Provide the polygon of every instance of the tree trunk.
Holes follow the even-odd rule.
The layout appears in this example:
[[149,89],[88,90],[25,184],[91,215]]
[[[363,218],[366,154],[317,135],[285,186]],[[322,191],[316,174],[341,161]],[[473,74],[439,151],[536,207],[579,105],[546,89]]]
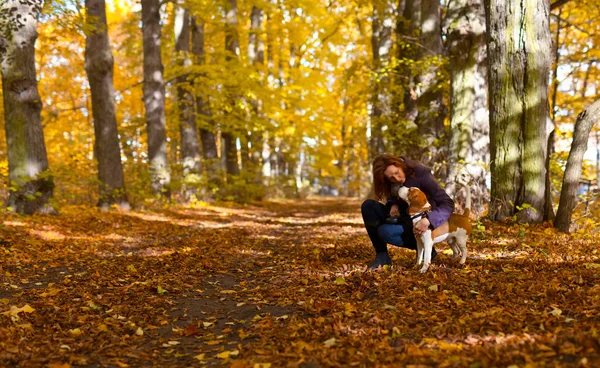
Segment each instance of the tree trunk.
[[[485,104],[487,97],[487,91],[478,84],[482,83],[478,72],[483,69],[485,60],[485,33],[485,16],[482,0],[468,1],[464,0],[450,2],[446,18],[447,49],[450,59],[451,95],[450,140],[447,162],[448,171],[445,190],[456,200],[460,188],[456,184],[469,185],[473,199],[479,199],[485,197],[486,190],[485,181],[485,166],[487,162],[486,157],[481,153],[488,150],[489,144],[486,133],[481,135],[480,131],[487,133],[488,119],[480,110]],[[480,213],[483,209],[483,201],[477,200],[472,203],[471,213]],[[467,199],[461,197],[461,202]]]
[[582,167],[582,160],[587,147],[590,131],[598,119],[600,119],[600,99],[598,99],[578,115],[574,130],[572,144],[567,161],[561,193],[559,205],[554,224],[557,229],[562,232],[568,232],[573,211],[577,202],[577,193]]
[[[209,167],[207,171],[209,175],[214,174],[218,175],[219,168],[218,153],[216,142],[216,135],[214,131],[214,123],[212,119],[212,115],[208,101],[206,101],[197,92],[196,97],[196,111],[201,121],[199,130],[200,134],[200,138],[202,145],[203,157]],[[205,65],[204,36],[204,23],[198,24],[196,17],[192,17],[192,51],[195,57],[195,63],[198,65]]]
[[166,197],[170,197],[170,174],[168,166],[166,136],[165,99],[165,85],[163,77],[163,67],[161,56],[160,0],[142,0],[142,17],[144,64],[144,102],[145,106],[148,140],[148,156],[152,189]]
[[90,85],[95,136],[95,155],[98,161],[98,176],[100,183],[100,193],[98,205],[105,210],[113,204],[117,204],[123,209],[130,209],[125,188],[118,134],[114,98],[113,73],[113,60],[108,37],[105,6],[105,0],[86,0],[87,21],[93,28],[86,37],[85,61],[85,68]]
[[233,175],[238,175],[240,174],[238,162],[238,151],[236,145],[236,138],[232,134],[224,132],[222,133],[223,139],[224,150],[226,166],[226,170],[228,174]]
[[375,73],[375,78],[372,89],[372,106],[370,127],[371,131],[369,146],[370,159],[381,153],[385,152],[385,141],[383,136],[384,128],[390,122],[391,110],[390,91],[389,86],[390,80],[388,76],[389,73],[385,70],[389,65],[392,42],[392,23],[391,18],[393,14],[393,9],[389,3],[387,6],[381,6],[377,3],[373,7],[372,30],[372,46],[373,62]]
[[179,117],[181,145],[180,144],[183,168],[184,182],[192,181],[196,181],[195,176],[199,174],[201,169],[200,162],[199,145],[198,134],[196,128],[196,118],[193,94],[185,70],[193,63],[189,57],[190,47],[190,18],[188,9],[177,7],[175,17],[175,29],[176,50],[178,54],[178,61],[181,68],[184,69],[176,79],[177,87],[177,103],[179,111]]
[[[398,61],[396,68],[396,81],[393,87],[394,104],[392,104],[394,120],[394,124],[391,128],[391,138],[394,152],[401,152],[404,148],[406,144],[414,141],[414,132],[415,122],[418,115],[418,110],[414,69],[415,61],[417,60],[418,50],[416,45],[412,41],[420,27],[420,9],[421,5],[420,0],[405,0],[403,9],[398,3],[398,12],[396,24],[396,57]],[[410,136],[406,135],[412,132]]]
[[[225,47],[226,45],[226,60],[229,62],[238,58],[239,50],[239,40],[237,32],[237,0],[228,0],[228,6],[226,10]],[[226,165],[226,172],[230,175],[239,175],[240,171],[237,158],[238,154],[237,146],[236,144],[237,138],[234,133],[234,127],[230,125],[230,126],[224,128],[223,136],[224,142]],[[239,97],[233,97],[232,108],[236,106],[235,100]]]
[[[427,139],[427,152],[431,158],[435,157],[435,152],[431,151],[434,138],[440,136],[444,131],[444,122],[446,111],[442,98],[442,91],[437,87],[438,81],[437,75],[440,68],[434,65],[430,65],[420,78],[420,88],[418,94],[419,115],[417,119],[420,135]],[[421,59],[426,58],[428,64],[438,62],[442,57],[442,53],[443,49],[442,45],[440,20],[440,0],[421,0],[421,40],[422,46]]]
[[55,213],[49,202],[53,195],[54,186],[52,177],[47,173],[48,163],[40,114],[42,105],[37,86],[35,62],[35,44],[37,37],[37,18],[41,10],[39,5],[29,5],[24,2],[15,0],[8,0],[0,6],[4,10],[12,8],[20,17],[20,25],[11,30],[0,27],[0,44],[3,44],[4,52],[0,54],[5,125],[8,154],[10,192],[8,202],[11,211],[25,214],[42,213]]
[[[524,222],[540,222],[544,219],[545,161],[547,139],[548,99],[548,75],[552,57],[548,52],[551,48],[549,25],[549,1],[486,0],[486,16],[488,35],[490,123],[492,188],[490,210],[490,216],[497,220],[513,216],[518,211],[518,220]],[[514,39],[518,34],[520,39]]]
[[[254,66],[259,75],[262,73],[264,62],[264,44],[261,39],[263,16],[263,11],[257,7],[253,6],[250,18],[251,27],[249,32],[248,57],[250,64]],[[255,125],[248,127],[246,136],[248,145],[247,162],[244,171],[250,170],[255,184],[260,184],[262,181],[262,156],[264,133]],[[252,107],[252,113],[261,125],[265,118],[262,106],[264,105],[258,96],[255,98],[251,98],[249,102]],[[263,89],[262,78],[259,78],[258,86]]]

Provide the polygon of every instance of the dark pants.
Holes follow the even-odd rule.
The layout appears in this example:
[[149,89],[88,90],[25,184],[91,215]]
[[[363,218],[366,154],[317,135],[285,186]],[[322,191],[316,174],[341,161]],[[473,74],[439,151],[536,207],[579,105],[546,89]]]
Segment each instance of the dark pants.
[[401,218],[398,224],[387,224],[386,220],[389,215],[390,208],[374,200],[366,200],[361,207],[362,217],[369,237],[377,253],[382,252],[386,252],[388,243],[394,245],[416,250],[416,241],[412,229],[412,221],[407,217]]

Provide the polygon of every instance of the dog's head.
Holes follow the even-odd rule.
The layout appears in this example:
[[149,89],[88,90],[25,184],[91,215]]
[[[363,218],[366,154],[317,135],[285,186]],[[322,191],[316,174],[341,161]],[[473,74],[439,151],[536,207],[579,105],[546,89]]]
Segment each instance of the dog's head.
[[419,189],[415,187],[402,187],[398,189],[398,196],[402,199],[409,204],[408,214],[412,215],[431,209],[431,205],[429,204],[427,199],[424,193]]

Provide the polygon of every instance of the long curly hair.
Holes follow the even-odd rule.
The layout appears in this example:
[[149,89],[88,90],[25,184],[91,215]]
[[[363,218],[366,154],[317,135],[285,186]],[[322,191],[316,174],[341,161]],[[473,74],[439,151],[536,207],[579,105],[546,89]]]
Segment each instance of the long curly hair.
[[414,175],[414,168],[412,167],[400,157],[388,153],[384,153],[375,157],[372,164],[373,186],[373,192],[378,201],[388,200],[391,188],[391,182],[386,179],[384,175],[385,170],[390,166],[393,165],[403,170],[406,178],[413,177]]

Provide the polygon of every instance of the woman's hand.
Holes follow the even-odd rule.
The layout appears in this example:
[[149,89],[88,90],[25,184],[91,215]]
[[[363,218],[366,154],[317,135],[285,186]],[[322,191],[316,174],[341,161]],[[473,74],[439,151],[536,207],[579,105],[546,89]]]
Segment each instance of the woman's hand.
[[390,216],[398,216],[399,214],[399,209],[397,204],[395,204],[391,206],[390,212]]
[[418,221],[416,225],[413,227],[413,231],[415,235],[419,236],[421,235],[429,229],[430,222],[427,218],[423,217],[422,219]]

